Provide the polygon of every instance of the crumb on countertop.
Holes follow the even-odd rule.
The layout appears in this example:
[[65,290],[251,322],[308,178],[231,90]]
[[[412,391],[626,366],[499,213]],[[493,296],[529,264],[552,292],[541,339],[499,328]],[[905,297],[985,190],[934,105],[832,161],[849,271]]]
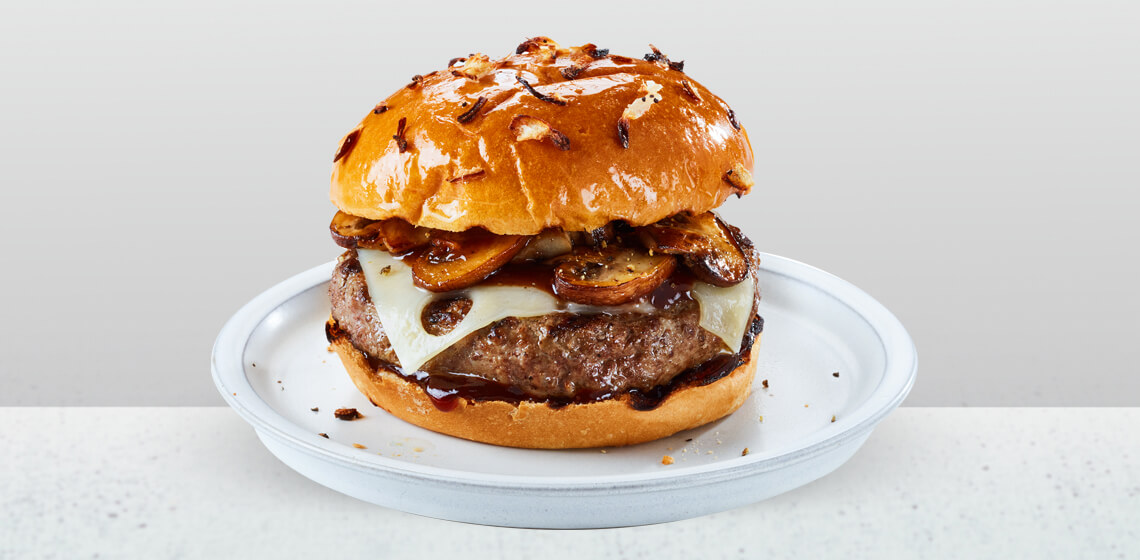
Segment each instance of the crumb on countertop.
[[358,449],[366,449],[366,446],[363,445],[358,443],[353,443],[352,446]]
[[350,421],[362,418],[362,415],[354,408],[339,408],[334,413],[335,418],[344,421]]
[[321,432],[323,433],[318,433],[318,435],[325,438],[325,439],[329,439],[329,436],[325,433]]
[[747,456],[749,453],[749,449],[748,447],[744,447],[741,454],[743,456]]
[[674,461],[673,457],[669,455],[663,455],[661,462],[664,465],[671,465],[675,462]]

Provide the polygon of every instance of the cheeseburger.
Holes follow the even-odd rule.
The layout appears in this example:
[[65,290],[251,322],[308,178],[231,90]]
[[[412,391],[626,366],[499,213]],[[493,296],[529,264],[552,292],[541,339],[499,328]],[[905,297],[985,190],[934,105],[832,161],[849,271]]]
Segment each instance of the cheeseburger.
[[756,256],[750,240],[711,211],[729,197],[750,191],[753,158],[747,135],[727,104],[685,73],[683,61],[673,61],[654,47],[642,60],[619,56],[590,44],[565,49],[544,36],[524,41],[511,56],[496,60],[478,53],[452,60],[444,70],[418,76],[378,105],[343,139],[334,159],[330,198],[338,209],[330,227],[334,241],[347,250],[337,262],[330,287],[331,313],[325,332],[356,386],[377,406],[414,425],[471,440],[513,447],[562,448],[627,445],[657,439],[722,418],[740,407],[751,389],[761,319],[757,314]]

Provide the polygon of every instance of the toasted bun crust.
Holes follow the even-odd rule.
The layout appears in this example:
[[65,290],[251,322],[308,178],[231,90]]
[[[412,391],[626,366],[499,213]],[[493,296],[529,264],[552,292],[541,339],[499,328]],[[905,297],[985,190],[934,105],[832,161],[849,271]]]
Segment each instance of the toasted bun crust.
[[677,389],[667,396],[658,407],[647,411],[636,410],[621,400],[608,400],[553,408],[543,403],[523,402],[516,404],[500,401],[470,402],[460,399],[455,408],[445,412],[438,409],[419,386],[387,371],[377,371],[370,366],[364,354],[355,348],[346,336],[333,340],[332,344],[357,388],[375,404],[404,421],[437,432],[475,441],[511,447],[556,449],[631,445],[658,439],[717,420],[737,410],[749,395],[755,370],[755,354],[758,344],[754,346],[752,358],[728,375],[708,385]]
[[[518,54],[491,61],[477,55],[411,82],[380,104],[342,141],[332,173],[331,201],[345,213],[372,219],[400,218],[416,225],[458,232],[478,226],[499,234],[534,234],[549,226],[584,232],[620,218],[638,227],[684,211],[700,213],[719,206],[730,194],[748,192],[754,160],[745,130],[739,127],[728,105],[664,58],[654,62],[617,56],[598,57],[593,45],[564,49],[544,37],[520,45]],[[548,103],[531,93],[515,78],[520,76],[540,94],[565,104]],[[629,148],[623,148],[619,124],[624,115]],[[459,116],[473,109],[480,99],[486,99],[468,121],[460,122]],[[562,135],[543,133],[543,125],[519,116],[535,117]],[[651,82],[660,86],[658,103],[653,103]],[[397,132],[402,119],[404,152]],[[644,107],[628,108],[644,96]]]

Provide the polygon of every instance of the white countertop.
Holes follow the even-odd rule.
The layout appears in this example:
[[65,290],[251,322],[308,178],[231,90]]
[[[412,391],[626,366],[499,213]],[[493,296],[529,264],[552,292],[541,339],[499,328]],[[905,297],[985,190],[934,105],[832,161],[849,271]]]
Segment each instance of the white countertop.
[[780,557],[915,557],[1124,558],[1140,556],[1140,408],[1105,408],[902,408],[887,419],[851,461],[826,478],[765,502],[701,518],[653,526],[591,531],[539,531],[476,526],[419,517],[357,501],[311,482],[282,465],[261,446],[252,429],[227,408],[28,408],[0,408],[0,558],[182,557],[328,556],[347,553],[370,558],[417,557],[457,558],[514,555],[545,558]]

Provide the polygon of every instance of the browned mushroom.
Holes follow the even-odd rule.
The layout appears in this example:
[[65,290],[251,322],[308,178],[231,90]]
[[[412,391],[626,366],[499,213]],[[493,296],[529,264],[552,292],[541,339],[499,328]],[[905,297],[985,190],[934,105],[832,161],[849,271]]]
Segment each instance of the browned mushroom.
[[405,259],[412,269],[414,283],[422,288],[435,292],[444,292],[464,288],[482,281],[512,259],[528,242],[530,236],[514,235],[495,235],[480,229],[457,233],[434,231],[428,245]]
[[434,230],[427,228],[415,226],[401,219],[394,218],[381,221],[380,235],[378,239],[383,245],[364,248],[381,248],[392,254],[402,254],[427,244]]
[[335,243],[344,248],[356,248],[363,242],[375,241],[379,236],[382,226],[380,221],[366,219],[338,211],[334,216],[330,224],[330,232]]
[[513,262],[542,261],[569,253],[572,249],[572,241],[568,233],[560,229],[548,229],[533,237],[528,243],[512,260]]
[[679,255],[691,271],[700,279],[711,284],[723,287],[734,285],[745,279],[748,274],[748,261],[725,225],[711,211],[697,215],[680,214],[650,225],[639,228],[639,235],[645,245],[656,252]]
[[597,249],[583,247],[576,250],[573,254],[563,257],[554,272],[554,290],[559,297],[574,302],[595,305],[618,305],[630,302],[651,293],[671,274],[675,267],[675,258],[664,254],[650,255],[641,250],[627,247],[612,247]]
[[335,242],[345,248],[360,248],[384,250],[393,254],[400,254],[427,244],[432,230],[415,226],[403,220],[393,218],[379,221],[354,216],[338,211],[330,225],[330,231]]

